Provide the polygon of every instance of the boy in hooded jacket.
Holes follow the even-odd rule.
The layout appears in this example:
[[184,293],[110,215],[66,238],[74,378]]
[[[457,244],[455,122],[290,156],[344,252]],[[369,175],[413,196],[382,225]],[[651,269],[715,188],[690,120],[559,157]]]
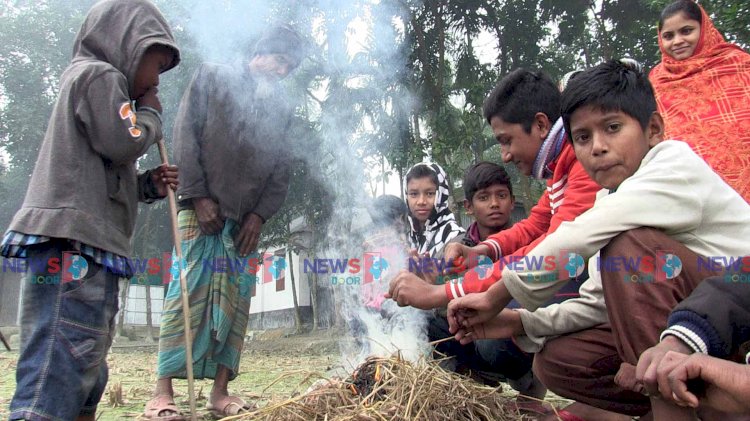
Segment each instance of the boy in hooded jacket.
[[[164,165],[141,174],[137,173],[136,160],[162,137],[161,107],[157,94],[160,74],[176,66],[181,58],[169,26],[159,10],[147,0],[104,0],[91,8],[76,38],[72,62],[61,75],[59,92],[22,207],[15,215],[3,239],[0,252],[6,257],[25,258],[46,264],[29,266],[28,280],[23,284],[20,321],[21,329],[21,347],[16,373],[16,390],[10,405],[10,420],[93,420],[108,377],[106,356],[112,341],[115,315],[118,309],[118,278],[133,276],[129,261],[138,201],[150,202],[166,196],[167,188],[177,187],[177,167]],[[56,281],[40,285],[34,281],[41,276]]]

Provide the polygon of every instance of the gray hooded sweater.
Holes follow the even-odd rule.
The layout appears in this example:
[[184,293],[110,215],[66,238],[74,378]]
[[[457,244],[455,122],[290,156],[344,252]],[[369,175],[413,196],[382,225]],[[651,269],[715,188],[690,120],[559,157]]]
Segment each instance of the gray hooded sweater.
[[130,256],[138,199],[146,200],[147,175],[138,177],[135,162],[162,135],[160,116],[153,110],[134,110],[129,94],[141,58],[149,47],[156,44],[168,46],[175,51],[172,67],[179,62],[179,52],[167,22],[153,4],[145,0],[106,0],[96,4],[89,12],[75,40],[72,62],[61,76],[59,96],[53,110],[23,205],[13,218],[9,229],[21,233],[76,240],[88,245],[123,256]]

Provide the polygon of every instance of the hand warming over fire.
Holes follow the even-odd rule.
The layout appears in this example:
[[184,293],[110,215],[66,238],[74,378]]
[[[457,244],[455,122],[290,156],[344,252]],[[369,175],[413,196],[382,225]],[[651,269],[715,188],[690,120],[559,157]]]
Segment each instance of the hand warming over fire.
[[462,315],[458,314],[459,329],[455,332],[455,339],[463,345],[465,345],[475,340],[482,339],[505,339],[524,334],[524,330],[519,311],[508,309],[504,309],[495,317],[488,321],[469,326],[461,325],[464,319]]
[[434,285],[437,280],[438,272],[432,259],[430,258],[429,253],[423,253],[420,255],[417,250],[413,248],[409,250],[409,258],[410,262],[408,266],[411,272],[411,267],[420,268],[415,272],[419,277],[429,283]]
[[468,328],[488,321],[495,317],[503,307],[496,306],[494,302],[491,298],[491,294],[487,292],[481,293],[472,293],[465,296],[452,300],[448,306],[448,312],[447,316],[450,332],[456,334],[460,328]]
[[157,192],[160,197],[165,197],[168,193],[167,187],[170,187],[175,192],[178,186],[178,166],[162,164],[162,165],[151,170],[151,174],[150,174],[152,183],[156,186]]
[[483,261],[480,256],[487,256],[489,250],[487,246],[483,245],[479,245],[474,247],[470,247],[457,242],[446,244],[443,256],[443,260],[450,263],[444,269],[443,274],[448,275],[461,273],[476,266]]
[[432,285],[414,274],[403,269],[390,283],[389,290],[384,297],[393,299],[400,306],[410,306],[425,310],[444,306],[449,302],[443,285]]

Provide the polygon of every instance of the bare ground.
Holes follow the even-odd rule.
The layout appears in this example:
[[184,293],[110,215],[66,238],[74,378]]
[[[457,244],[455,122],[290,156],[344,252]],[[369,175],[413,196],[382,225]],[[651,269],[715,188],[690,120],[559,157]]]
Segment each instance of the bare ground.
[[[230,393],[262,406],[271,401],[283,401],[298,393],[304,393],[307,387],[320,377],[327,377],[351,368],[341,364],[352,364],[343,360],[339,351],[338,342],[345,335],[340,331],[333,329],[291,336],[284,330],[265,332],[246,342],[238,377],[230,383]],[[97,419],[102,421],[144,419],[141,415],[146,402],[150,399],[156,379],[157,346],[153,343],[121,341],[114,345],[108,357],[110,376],[107,390],[100,403]],[[7,419],[9,404],[15,388],[15,371],[18,355],[17,346],[9,353],[0,347],[0,419]],[[198,419],[213,419],[205,409],[206,397],[210,392],[212,380],[195,380],[196,402]],[[176,402],[185,415],[189,412],[186,380],[175,380]],[[550,393],[546,399],[560,408],[566,401]],[[310,372],[318,374],[310,378]],[[515,394],[507,389],[504,393]]]
[[[230,383],[230,392],[250,401],[263,405],[270,400],[283,400],[293,394],[303,392],[315,379],[304,380],[309,371],[319,371],[322,375],[335,369],[339,356],[334,331],[320,331],[314,333],[285,337],[282,332],[266,332],[268,338],[248,342],[243,354],[239,376]],[[157,346],[150,344],[129,342],[124,345],[114,345],[107,359],[110,370],[110,375],[107,390],[99,406],[98,421],[137,419],[143,411],[145,404],[150,398],[156,379],[156,360]],[[7,419],[9,406],[15,387],[15,371],[18,354],[16,347],[10,353],[0,347],[0,415],[0,419]],[[211,380],[197,380],[195,386],[199,419],[213,419],[205,409],[206,398],[211,388]],[[189,411],[186,380],[175,380],[176,402],[185,414]]]

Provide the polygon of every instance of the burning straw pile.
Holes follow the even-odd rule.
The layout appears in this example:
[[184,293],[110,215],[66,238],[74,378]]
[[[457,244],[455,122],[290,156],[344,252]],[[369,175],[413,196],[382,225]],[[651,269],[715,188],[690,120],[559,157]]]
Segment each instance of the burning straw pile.
[[435,421],[450,420],[520,420],[527,419],[520,415],[509,397],[501,395],[500,389],[481,385],[468,378],[446,371],[433,362],[414,364],[397,357],[386,358],[370,357],[346,380],[326,380],[317,382],[304,394],[279,403],[272,402],[263,408],[252,413],[225,419],[258,420],[328,420],[332,421],[425,420]]

